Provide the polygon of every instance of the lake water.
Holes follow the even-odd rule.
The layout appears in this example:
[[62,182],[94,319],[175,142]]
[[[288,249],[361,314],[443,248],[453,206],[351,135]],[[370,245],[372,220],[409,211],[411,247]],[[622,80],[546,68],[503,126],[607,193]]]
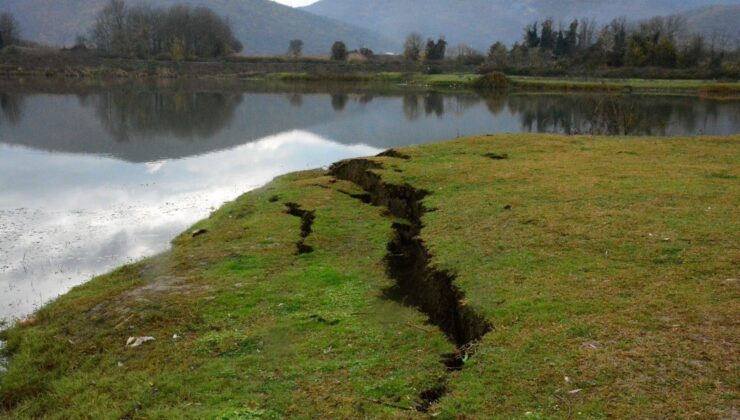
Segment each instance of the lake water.
[[518,95],[483,98],[472,93],[394,92],[353,91],[349,88],[303,91],[299,88],[276,90],[243,86],[173,86],[162,87],[46,88],[40,90],[0,87],[0,320],[21,317],[74,286],[115,267],[163,251],[174,236],[222,204],[287,172],[325,166],[344,158],[376,154],[391,147],[429,142],[475,134],[537,132],[655,135],[740,134],[740,101],[717,101],[671,96]]

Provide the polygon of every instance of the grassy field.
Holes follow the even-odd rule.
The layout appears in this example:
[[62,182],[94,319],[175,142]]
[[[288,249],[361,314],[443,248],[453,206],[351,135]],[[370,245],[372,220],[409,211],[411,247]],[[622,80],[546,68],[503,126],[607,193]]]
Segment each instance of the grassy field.
[[569,79],[526,77],[515,76],[510,78],[514,88],[524,90],[540,90],[545,91],[554,90],[577,91],[623,91],[646,92],[665,92],[692,93],[705,95],[740,94],[740,82],[719,82],[707,80],[669,80],[647,79]]
[[[383,156],[340,163],[329,170],[289,174],[228,204],[174,240],[172,251],[94,279],[40,310],[33,320],[3,333],[11,364],[0,380],[1,418],[226,418],[334,417],[623,418],[731,418],[737,415],[739,395],[740,244],[736,233],[740,230],[740,138],[625,138],[506,135],[484,136],[403,149]],[[128,337],[155,337],[139,347],[126,347]]]

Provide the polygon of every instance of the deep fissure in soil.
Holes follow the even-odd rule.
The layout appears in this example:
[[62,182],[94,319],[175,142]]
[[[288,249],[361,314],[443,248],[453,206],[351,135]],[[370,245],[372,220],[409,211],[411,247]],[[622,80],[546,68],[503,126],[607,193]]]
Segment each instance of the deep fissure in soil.
[[[417,307],[429,317],[430,322],[438,326],[457,347],[457,353],[444,355],[442,361],[448,371],[461,369],[466,359],[472,355],[475,343],[493,328],[485,317],[464,303],[464,294],[453,284],[456,276],[452,273],[434,268],[431,264],[431,256],[420,236],[422,225],[422,217],[426,210],[421,202],[429,193],[406,184],[398,185],[385,183],[377,173],[371,170],[382,168],[379,163],[364,159],[356,159],[337,163],[331,167],[330,174],[336,178],[352,182],[362,188],[367,193],[360,195],[354,194],[350,195],[372,205],[385,207],[396,217],[404,219],[409,223],[393,223],[394,238],[388,245],[388,252],[385,258],[389,275],[397,284],[386,292],[387,296],[397,301]],[[426,411],[447,392],[445,383],[420,393],[421,403],[416,407],[420,411]]]
[[306,238],[312,233],[312,229],[315,218],[315,211],[303,210],[300,205],[295,203],[286,203],[287,213],[301,219],[301,228],[300,239],[296,244],[297,249],[296,254],[299,255],[313,252],[313,248],[305,243]]

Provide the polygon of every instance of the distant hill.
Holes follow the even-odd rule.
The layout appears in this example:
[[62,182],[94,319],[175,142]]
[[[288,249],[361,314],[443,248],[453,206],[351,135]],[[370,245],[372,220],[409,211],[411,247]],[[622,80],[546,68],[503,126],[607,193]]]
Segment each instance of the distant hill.
[[[520,39],[525,24],[548,17],[565,22],[573,18],[592,18],[603,23],[621,15],[633,20],[683,12],[699,7],[716,4],[716,0],[549,0],[327,0],[322,0],[302,9],[310,12],[366,28],[370,28],[391,38],[399,45],[408,33],[416,30],[426,36],[437,36],[443,34],[451,44],[466,43],[482,51],[495,41],[499,40],[510,44]],[[723,3],[740,4],[740,0],[724,0]]]
[[709,6],[688,12],[683,15],[686,21],[687,30],[691,33],[701,33],[709,40],[716,34],[721,34],[726,36],[730,47],[736,47],[740,46],[740,5],[719,5],[715,6]]
[[[343,40],[351,48],[365,46],[382,51],[391,48],[392,44],[373,31],[312,14],[267,0],[150,0],[149,4],[156,6],[167,6],[178,3],[207,6],[231,21],[236,34],[244,45],[246,54],[279,54],[287,51],[289,40],[299,38],[305,42],[304,52],[309,54],[328,53],[334,40]],[[0,0],[0,11],[10,11],[16,16],[20,24],[23,38],[53,45],[72,45],[76,35],[87,33],[97,14],[106,4],[107,0]],[[130,0],[128,4],[136,4],[139,0]]]

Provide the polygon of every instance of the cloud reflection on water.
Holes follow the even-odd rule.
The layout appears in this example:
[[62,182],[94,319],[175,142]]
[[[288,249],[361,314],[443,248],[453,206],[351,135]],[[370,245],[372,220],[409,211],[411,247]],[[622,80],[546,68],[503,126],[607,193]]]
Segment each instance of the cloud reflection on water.
[[[223,203],[264,184],[274,177],[287,172],[324,166],[343,158],[375,154],[381,150],[369,146],[340,144],[310,133],[296,130],[271,136],[227,150],[190,158],[135,164],[104,157],[38,152],[22,147],[0,145],[0,183],[3,191],[0,200],[0,318],[25,314],[83,281],[120,265],[160,252],[167,248],[170,239]],[[11,179],[22,178],[36,188],[15,187]],[[75,168],[71,175],[67,169],[71,166]]]

